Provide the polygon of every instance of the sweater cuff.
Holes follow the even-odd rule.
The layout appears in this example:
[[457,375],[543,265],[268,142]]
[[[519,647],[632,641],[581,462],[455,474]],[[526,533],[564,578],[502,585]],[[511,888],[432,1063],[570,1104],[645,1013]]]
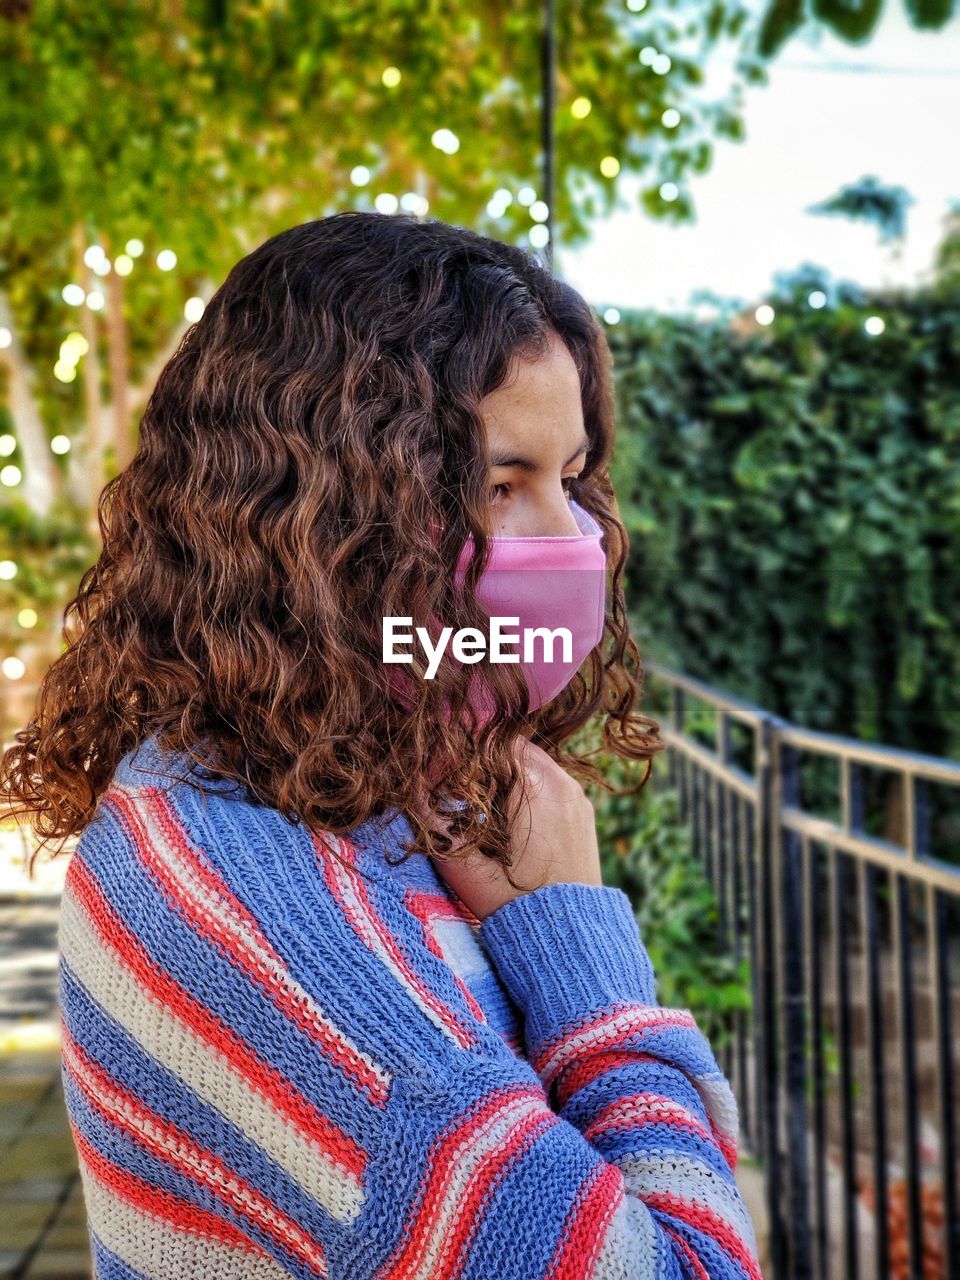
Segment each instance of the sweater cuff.
[[524,1012],[527,1047],[530,1054],[581,1021],[621,1003],[656,1005],[655,975],[628,896],[619,887],[590,885],[579,882],[551,883],[514,898],[484,918],[479,927],[479,937],[514,1003]]

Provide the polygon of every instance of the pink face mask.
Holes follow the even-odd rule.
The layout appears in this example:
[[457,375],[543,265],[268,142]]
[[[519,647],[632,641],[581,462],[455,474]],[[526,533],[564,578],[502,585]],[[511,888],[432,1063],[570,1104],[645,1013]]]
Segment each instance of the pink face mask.
[[[505,643],[503,652],[517,656],[530,690],[528,710],[533,711],[551,700],[567,685],[602,638],[605,618],[606,555],[601,544],[603,529],[585,509],[571,499],[570,506],[581,533],[574,535],[533,537],[502,535],[489,537],[489,560],[477,584],[477,598],[487,615],[517,620],[503,625],[506,632],[519,636],[519,643]],[[477,681],[477,694],[470,699],[482,721],[493,710],[489,692]],[[457,582],[462,582],[474,548],[472,537],[463,548],[457,566]],[[570,633],[568,640],[560,629]]]

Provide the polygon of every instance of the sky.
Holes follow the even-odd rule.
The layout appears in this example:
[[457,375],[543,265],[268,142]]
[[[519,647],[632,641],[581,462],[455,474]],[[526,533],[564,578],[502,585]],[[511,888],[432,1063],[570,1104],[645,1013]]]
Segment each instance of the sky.
[[[620,190],[632,207],[595,220],[588,245],[556,252],[558,272],[598,307],[637,307],[676,312],[693,309],[689,294],[702,288],[747,303],[762,303],[775,274],[811,262],[827,269],[831,276],[869,286],[919,283],[928,273],[951,201],[960,202],[960,148],[956,141],[956,122],[960,120],[960,17],[936,33],[914,31],[907,21],[901,0],[887,0],[875,35],[862,46],[848,44],[824,30],[794,36],[767,67],[769,84],[743,86],[744,141],[715,140],[713,165],[707,173],[686,178],[696,211],[694,221],[677,227],[650,218],[636,205],[637,178],[622,179]],[[869,174],[907,190],[916,202],[908,207],[902,258],[896,263],[871,224],[807,213],[805,208]],[[707,100],[724,96],[733,72],[733,51],[727,46],[708,63],[703,91]]]

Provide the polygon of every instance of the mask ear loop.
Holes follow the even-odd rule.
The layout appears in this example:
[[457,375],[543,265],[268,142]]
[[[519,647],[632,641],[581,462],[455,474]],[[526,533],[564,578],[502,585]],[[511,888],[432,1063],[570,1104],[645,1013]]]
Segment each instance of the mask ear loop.
[[599,523],[587,509],[583,507],[573,498],[569,504],[574,513],[574,517],[581,532],[586,536],[602,535],[603,531]]

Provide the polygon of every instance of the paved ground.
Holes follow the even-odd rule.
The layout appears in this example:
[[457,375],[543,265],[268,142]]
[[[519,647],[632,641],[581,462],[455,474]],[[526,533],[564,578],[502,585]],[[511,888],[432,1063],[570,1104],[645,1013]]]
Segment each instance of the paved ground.
[[[91,1269],[81,1185],[61,1087],[56,996],[56,934],[58,897],[37,898],[0,897],[0,1280],[89,1280]],[[764,1209],[762,1174],[756,1164],[744,1152],[736,1175],[762,1242]]]
[[40,1276],[53,1280],[83,1280],[90,1275],[89,1249],[76,1156],[69,1131],[60,1078],[56,999],[56,930],[58,899],[54,897],[36,900],[15,899],[0,900],[0,1277],[22,1280]]

